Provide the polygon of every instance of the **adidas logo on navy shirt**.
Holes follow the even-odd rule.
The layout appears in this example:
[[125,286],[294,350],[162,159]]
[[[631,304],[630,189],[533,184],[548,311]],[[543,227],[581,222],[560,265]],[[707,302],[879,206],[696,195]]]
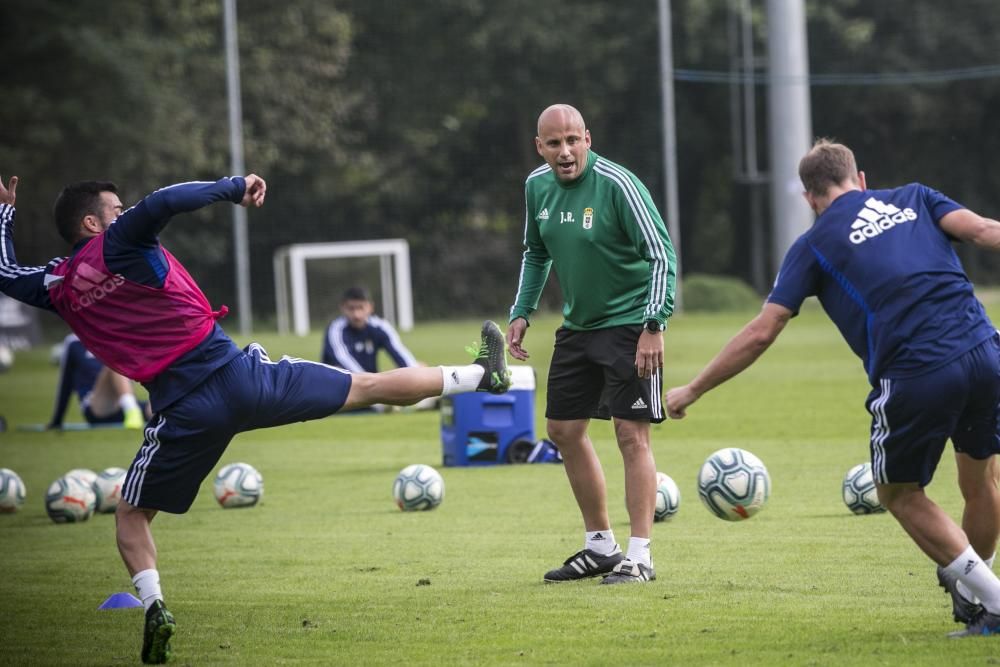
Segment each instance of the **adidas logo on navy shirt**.
[[849,237],[851,242],[856,245],[881,234],[904,222],[915,220],[917,216],[914,210],[910,208],[901,209],[891,204],[887,204],[871,197],[865,203],[865,207],[858,212]]

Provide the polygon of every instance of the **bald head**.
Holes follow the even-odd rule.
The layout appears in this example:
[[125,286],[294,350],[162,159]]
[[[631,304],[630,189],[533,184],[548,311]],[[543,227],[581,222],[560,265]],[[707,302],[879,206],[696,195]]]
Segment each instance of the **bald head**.
[[579,111],[570,105],[562,104],[554,104],[545,109],[538,118],[537,135],[535,139],[537,151],[550,167],[557,178],[563,182],[571,182],[578,178],[586,171],[591,140],[590,134]]
[[575,126],[580,127],[581,131],[586,129],[584,120],[581,113],[573,106],[566,104],[553,104],[545,109],[539,116],[537,124],[537,130],[538,136],[542,136],[543,132],[543,126],[549,125],[568,126]]

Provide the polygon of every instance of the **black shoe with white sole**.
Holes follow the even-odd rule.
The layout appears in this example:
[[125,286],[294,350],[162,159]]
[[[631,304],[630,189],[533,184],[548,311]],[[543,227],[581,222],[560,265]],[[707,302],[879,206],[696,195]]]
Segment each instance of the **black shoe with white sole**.
[[589,549],[584,549],[569,557],[561,567],[547,572],[544,576],[544,582],[555,583],[578,580],[608,574],[623,560],[624,556],[619,547],[612,554],[603,555]]
[[601,583],[609,585],[631,583],[643,583],[654,580],[656,577],[654,569],[640,562],[636,562],[628,559],[624,559],[617,564],[609,575],[605,576]]

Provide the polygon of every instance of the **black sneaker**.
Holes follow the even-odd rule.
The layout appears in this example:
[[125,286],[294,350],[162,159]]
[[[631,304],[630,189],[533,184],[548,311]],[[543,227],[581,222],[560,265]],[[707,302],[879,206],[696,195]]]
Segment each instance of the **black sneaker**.
[[957,587],[958,579],[945,571],[942,567],[938,566],[937,573],[939,584],[945,591],[951,595],[953,607],[953,615],[955,622],[968,624],[978,617],[983,610],[982,606],[978,603],[970,601],[961,594]]
[[974,636],[983,636],[1000,635],[1000,615],[994,614],[989,612],[984,609],[980,615],[972,622],[968,624],[965,630],[952,632],[947,635],[951,638],[962,638]]
[[600,584],[605,584],[642,583],[654,580],[656,578],[654,569],[650,566],[627,559],[623,559],[615,566],[610,574],[604,577]]
[[474,363],[483,367],[485,371],[477,391],[498,394],[505,393],[511,386],[511,373],[507,366],[505,341],[503,333],[495,322],[487,320],[482,325],[480,345]]
[[145,621],[144,637],[141,655],[142,662],[148,664],[162,664],[167,662],[171,654],[171,649],[169,641],[176,628],[176,624],[173,616],[161,601],[157,600],[146,612]]
[[609,573],[623,560],[624,556],[620,549],[616,547],[615,551],[608,555],[603,555],[589,549],[581,550],[567,559],[561,567],[547,572],[543,578],[545,582],[556,583],[578,580],[598,576]]

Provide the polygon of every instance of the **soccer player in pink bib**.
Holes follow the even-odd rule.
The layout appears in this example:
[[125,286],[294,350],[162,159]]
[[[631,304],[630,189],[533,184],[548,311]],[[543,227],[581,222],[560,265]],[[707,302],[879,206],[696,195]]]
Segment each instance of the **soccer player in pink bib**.
[[118,548],[146,610],[142,661],[159,664],[167,661],[176,620],[164,605],[150,525],[157,512],[186,513],[200,486],[238,432],[319,418],[372,404],[409,405],[429,397],[471,391],[505,392],[510,386],[503,336],[495,322],[484,322],[478,358],[470,365],[404,368],[381,373],[353,373],[323,364],[285,357],[273,362],[258,343],[240,350],[218,324],[228,308],[214,309],[188,272],[160,243],[158,235],[173,216],[219,202],[258,207],[264,204],[267,184],[255,174],[204,182],[188,182],[160,189],[125,211],[113,182],[87,181],[67,186],[55,201],[55,223],[62,238],[73,247],[70,255],[37,267],[20,266],[15,259],[13,237],[17,176],[5,187],[0,178],[0,291],[23,302],[58,313],[95,357],[121,375],[144,384],[154,413],[144,428],[144,441],[128,471],[116,517]]

